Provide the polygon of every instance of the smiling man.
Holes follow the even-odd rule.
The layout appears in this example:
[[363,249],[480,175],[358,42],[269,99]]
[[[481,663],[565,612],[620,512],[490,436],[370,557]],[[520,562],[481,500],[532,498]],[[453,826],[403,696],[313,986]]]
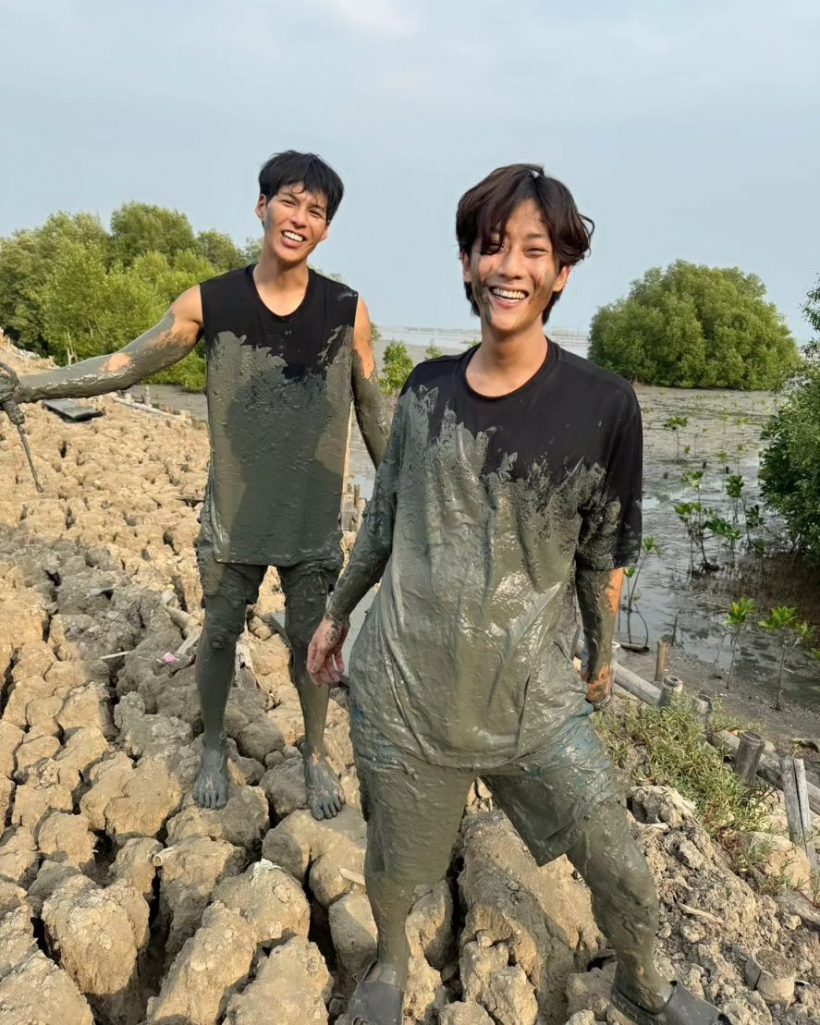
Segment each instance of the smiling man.
[[205,620],[195,662],[204,728],[204,752],[193,796],[203,808],[220,808],[227,800],[228,784],[224,712],[234,671],[236,643],[245,626],[246,605],[254,603],[268,566],[277,566],[286,602],[286,628],[291,650],[291,675],[299,693],[305,724],[304,764],[309,805],[316,818],[333,817],[343,805],[343,791],[326,758],[323,739],[329,695],[312,684],[306,672],[307,647],[342,565],[339,520],[351,399],[371,458],[377,465],[386,445],[387,429],[371,343],[371,327],[366,307],[356,292],[313,271],[306,261],[324,239],[344,192],[337,173],[315,155],[288,151],[272,157],[260,170],[256,212],[265,233],[259,262],[192,287],[173,303],[164,320],[118,352],[39,375],[22,377],[16,395],[18,402],[60,397],[85,397],[123,389],[180,360],[202,339],[205,344],[211,459],[197,551],[204,596]]
[[[540,864],[566,853],[591,888],[596,917],[619,956],[613,999],[635,1022],[692,1025],[720,1020],[714,1008],[660,977],[653,960],[658,904],[653,881],[631,832],[611,766],[589,716],[610,697],[612,637],[624,571],[641,550],[642,431],[639,405],[628,383],[569,353],[545,337],[543,325],[575,266],[588,252],[592,224],[580,215],[568,189],[537,166],[517,164],[496,170],[462,197],[455,225],[467,296],[481,323],[481,345],[463,354],[417,366],[402,393],[364,525],[309,651],[308,668],[320,685],[336,682],[342,669],[341,648],[351,610],[379,577],[383,581],[353,651],[350,674],[352,736],[368,832],[366,880],[379,938],[378,960],[359,984],[349,1010],[351,1025],[400,1025],[409,953],[404,923],[419,886],[436,883],[447,871],[469,787],[481,775]],[[582,613],[590,659],[583,681],[571,665],[575,597]]]

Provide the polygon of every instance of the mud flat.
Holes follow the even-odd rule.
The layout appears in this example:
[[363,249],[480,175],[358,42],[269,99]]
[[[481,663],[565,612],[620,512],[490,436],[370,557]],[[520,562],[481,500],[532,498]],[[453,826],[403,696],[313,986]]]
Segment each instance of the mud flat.
[[[249,619],[247,645],[252,666],[231,693],[226,723],[233,751],[231,800],[221,812],[199,810],[190,800],[201,726],[192,668],[170,674],[164,657],[180,650],[201,616],[193,547],[207,458],[207,433],[186,419],[148,415],[103,398],[104,417],[85,424],[64,424],[41,408],[27,409],[29,434],[45,492],[37,495],[9,424],[0,425],[0,810],[0,1025],[242,1025],[269,1020],[272,1006],[280,1021],[341,1022],[354,980],[374,954],[375,933],[362,883],[365,835],[349,738],[345,693],[334,692],[328,731],[330,756],[343,777],[349,806],[332,822],[315,822],[306,810],[299,746],[303,733],[297,696],[287,677],[287,651],[271,624],[283,601],[272,572]],[[539,869],[480,784],[469,804],[451,877],[419,899],[408,925],[414,960],[404,1013],[407,1025],[582,1025],[621,1021],[606,997],[614,966],[590,913],[588,892],[564,858]],[[634,828],[659,883],[663,913],[658,952],[665,969],[721,1006],[734,1025],[813,1023],[820,1018],[820,954],[816,911],[807,900],[760,895],[737,875],[674,790],[631,787]],[[785,960],[796,978],[789,1005],[769,1003],[746,983],[746,962],[764,947]],[[792,872],[794,850],[778,839],[782,859],[771,871]],[[798,862],[790,883],[809,888]]]

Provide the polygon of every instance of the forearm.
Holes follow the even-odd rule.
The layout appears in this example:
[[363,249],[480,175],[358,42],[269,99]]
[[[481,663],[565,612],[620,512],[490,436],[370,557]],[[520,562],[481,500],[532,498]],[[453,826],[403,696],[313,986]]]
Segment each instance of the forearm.
[[576,591],[583,624],[589,661],[588,668],[588,679],[592,684],[603,674],[608,675],[611,662],[612,645],[617,617],[623,578],[623,569],[595,571],[579,567],[576,572]]
[[29,402],[52,398],[86,398],[124,389],[166,368],[184,357],[196,342],[175,332],[175,318],[170,312],[161,322],[117,352],[90,358],[79,363],[34,375],[20,377],[19,401]]
[[330,617],[339,624],[346,624],[352,612],[365,595],[381,578],[390,556],[390,544],[372,535],[365,524],[360,530],[349,559],[347,566],[336,585],[328,603],[327,612]]
[[374,368],[370,375],[365,374],[361,358],[355,351],[353,357],[353,385],[354,405],[358,424],[364,442],[374,466],[378,467],[384,456],[389,435],[389,427],[386,400],[379,386]]

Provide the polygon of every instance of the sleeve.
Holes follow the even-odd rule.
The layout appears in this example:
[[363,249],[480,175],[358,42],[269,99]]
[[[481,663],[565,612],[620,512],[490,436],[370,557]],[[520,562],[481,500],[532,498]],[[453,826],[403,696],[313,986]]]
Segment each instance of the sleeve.
[[639,556],[642,538],[642,514],[641,510],[643,463],[643,437],[640,407],[633,393],[631,406],[623,418],[616,421],[603,476],[590,501],[581,511],[582,523],[576,554],[576,564],[581,568],[596,571],[612,570],[634,564]]
[[393,420],[384,457],[377,470],[372,497],[368,503],[365,519],[359,531],[347,565],[330,597],[327,611],[337,620],[346,621],[352,611],[367,592],[381,578],[392,551],[393,531],[404,435],[403,426],[403,402],[399,400]]

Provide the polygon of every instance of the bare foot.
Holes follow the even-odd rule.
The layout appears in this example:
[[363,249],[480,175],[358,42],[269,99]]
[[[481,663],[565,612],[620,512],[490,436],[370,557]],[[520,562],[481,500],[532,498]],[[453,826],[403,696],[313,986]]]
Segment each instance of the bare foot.
[[333,818],[340,812],[345,803],[345,796],[338,777],[332,769],[324,755],[314,754],[304,757],[304,767],[308,804],[314,818],[319,820]]
[[199,770],[193,789],[194,799],[198,806],[207,809],[217,809],[222,807],[227,803],[228,783],[227,760],[227,747],[223,744],[215,748],[206,747],[203,752]]

